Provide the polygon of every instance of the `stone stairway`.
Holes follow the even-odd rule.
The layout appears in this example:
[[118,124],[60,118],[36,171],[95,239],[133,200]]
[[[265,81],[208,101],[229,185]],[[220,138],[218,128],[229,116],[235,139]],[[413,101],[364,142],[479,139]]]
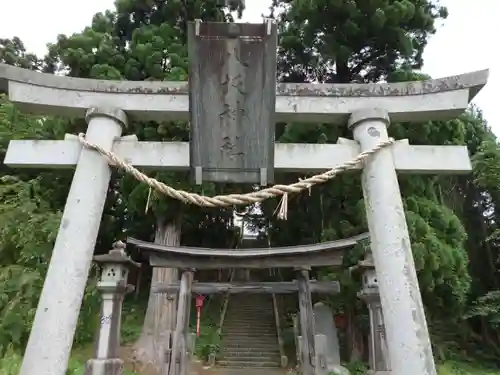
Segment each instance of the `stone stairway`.
[[267,295],[256,295],[240,294],[230,296],[226,315],[222,329],[222,342],[220,356],[218,362],[219,366],[234,368],[280,368],[280,356],[275,321],[273,312],[272,297]]

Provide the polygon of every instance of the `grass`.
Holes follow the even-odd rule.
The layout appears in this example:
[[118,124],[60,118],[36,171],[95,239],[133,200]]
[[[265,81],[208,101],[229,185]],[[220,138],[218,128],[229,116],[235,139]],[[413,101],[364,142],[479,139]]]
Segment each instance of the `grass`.
[[[22,359],[21,355],[20,355],[11,351],[4,356],[5,357],[0,359],[0,375],[19,375]],[[70,360],[68,368],[66,375],[84,375],[85,365],[85,360],[81,358],[90,350],[85,349],[84,350],[75,352]],[[131,372],[125,369],[124,375],[138,375],[137,373]]]
[[[476,363],[465,363],[453,361],[449,361],[438,366],[438,375],[500,375],[500,370],[495,370],[486,368]],[[19,373],[22,359],[20,355],[10,351],[4,358],[0,359],[0,375],[18,375]],[[86,348],[76,351],[73,355],[70,361],[67,373],[67,375],[84,375],[85,360],[82,358],[88,358],[89,349]],[[125,370],[124,375],[138,375],[140,374]],[[362,371],[361,372],[352,373],[352,375],[363,375]]]
[[500,375],[500,369],[494,370],[490,368],[486,368],[478,363],[467,363],[452,361],[448,361],[438,366],[438,375]]
[[[442,364],[438,365],[438,375],[500,375],[500,370],[494,370],[486,368],[476,363],[466,363],[454,361],[449,361]],[[348,366],[350,371],[351,375],[366,375],[367,373],[363,366],[352,365],[354,366]],[[297,373],[293,371],[289,371],[286,375],[297,375]],[[331,375],[337,375],[332,373]]]
[[[212,301],[211,306],[207,306],[202,317],[202,324],[201,337],[198,338],[196,345],[196,353],[198,357],[206,359],[209,352],[213,350],[213,345],[219,345],[219,340],[215,338],[217,331],[215,322],[219,319],[220,301]],[[495,369],[487,368],[477,362],[446,361],[438,366],[438,375],[500,375],[500,369]],[[144,318],[144,309],[140,309],[132,305],[125,304],[122,325],[122,344],[126,345],[136,341],[140,333],[141,325]],[[92,357],[92,350],[93,344],[80,345],[72,354],[66,375],[84,375],[85,363],[87,359]],[[22,360],[22,356],[12,350],[8,350],[5,356],[0,359],[0,375],[18,375],[20,370]],[[352,375],[366,375],[365,366],[357,366],[353,363],[349,368]],[[140,374],[125,370],[124,375],[138,375]],[[192,324],[195,323],[194,317],[192,317]]]
[[[122,344],[125,345],[132,343],[139,337],[142,322],[144,318],[144,309],[138,308],[131,304],[125,304],[122,317],[122,330],[121,334]],[[84,375],[85,363],[87,359],[92,358],[93,350],[93,343],[77,345],[77,349],[73,350],[66,375]],[[22,360],[22,356],[18,353],[12,350],[8,350],[6,354],[2,359],[0,356],[0,375],[18,375],[20,370]],[[125,370],[124,375],[138,375],[137,373]]]

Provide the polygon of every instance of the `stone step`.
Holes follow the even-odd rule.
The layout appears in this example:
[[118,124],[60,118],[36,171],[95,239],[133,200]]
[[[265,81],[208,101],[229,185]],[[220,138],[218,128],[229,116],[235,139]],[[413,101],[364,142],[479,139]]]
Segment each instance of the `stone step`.
[[231,322],[225,322],[224,321],[223,328],[228,327],[244,327],[248,328],[249,327],[257,329],[274,329],[275,331],[276,327],[275,324],[267,323],[269,322],[243,321],[235,321]]
[[230,306],[228,307],[227,312],[235,312],[248,311],[263,312],[268,314],[272,314],[274,310],[273,309],[272,307],[265,306],[261,304],[256,304],[258,305],[246,305]]
[[275,322],[274,318],[262,318],[264,317],[257,318],[243,317],[239,317],[241,318],[236,318],[228,319],[224,320],[224,325],[230,325],[235,324],[239,325],[246,324],[251,324],[257,326],[275,326]]
[[222,367],[216,372],[220,375],[285,375],[285,371],[280,368],[260,368],[256,367],[248,368],[240,368]]
[[270,350],[258,348],[253,348],[249,350],[239,350],[245,348],[228,348],[219,352],[222,357],[232,356],[237,357],[273,357],[277,359],[281,358],[279,350],[273,350],[275,349]]
[[255,348],[233,347],[231,348],[223,348],[220,352],[221,354],[230,353],[231,355],[238,356],[244,356],[250,353],[253,355],[275,355],[279,357],[280,353],[279,349],[277,348],[267,349]]
[[253,316],[253,314],[250,314],[244,313],[244,315],[239,316],[235,316],[227,315],[226,319],[224,320],[224,324],[227,322],[231,323],[234,322],[248,322],[258,324],[274,324],[275,320],[274,315],[265,316]]
[[256,330],[267,331],[271,330],[275,331],[276,330],[276,326],[275,325],[267,324],[259,324],[248,322],[235,322],[235,323],[228,324],[230,323],[224,323],[222,328],[224,330],[229,327],[230,328],[242,328]]
[[224,321],[224,323],[229,322],[245,322],[262,323],[267,324],[274,323],[275,321],[274,315],[266,315],[260,316],[253,313],[244,313],[241,315],[227,315]]
[[256,331],[263,332],[275,331],[277,327],[273,326],[258,326],[250,325],[251,323],[249,324],[224,324],[223,326],[223,330],[232,329],[238,329],[243,330],[241,329],[250,330],[256,332]]
[[254,337],[274,338],[278,337],[277,336],[276,332],[264,331],[257,331],[259,332],[254,331],[238,329],[233,330],[229,329],[223,329],[222,332],[222,336],[224,337],[237,336],[247,337],[247,336],[251,338]]
[[243,326],[244,325],[238,326],[234,326],[228,325],[230,326],[223,326],[222,331],[222,333],[227,332],[238,332],[236,331],[243,332],[258,335],[263,334],[272,335],[276,336],[276,328],[274,327],[261,328],[259,327],[255,328],[252,326],[247,325]]
[[261,339],[261,341],[266,341],[273,342],[277,340],[277,335],[272,333],[261,333],[259,334],[251,332],[245,331],[223,331],[222,334],[223,340],[232,338],[244,340]]
[[262,311],[256,310],[257,311],[250,310],[252,311],[246,310],[237,310],[239,311],[232,312],[228,312],[226,316],[227,320],[237,320],[244,319],[256,321],[260,321],[263,319],[270,320],[274,320],[274,314],[272,313],[263,313]]
[[260,341],[273,342],[277,341],[277,334],[267,334],[269,333],[261,334],[252,334],[248,332],[232,332],[222,331],[222,341],[226,341],[234,339],[241,340],[247,340],[252,342],[256,340]]
[[254,330],[249,327],[244,327],[246,328],[240,327],[224,327],[222,330],[222,335],[233,334],[238,334],[254,336],[271,336],[275,337],[277,336],[275,328],[274,330],[270,329],[260,329]]
[[236,348],[243,348],[252,350],[267,351],[270,349],[273,350],[279,348],[277,341],[275,342],[264,341],[258,342],[254,341],[250,342],[242,340],[238,341],[239,340],[223,340],[222,344],[221,346],[226,349],[230,350]]
[[229,361],[250,362],[275,362],[279,363],[280,358],[275,356],[271,356],[267,355],[263,356],[255,356],[251,355],[243,356],[232,356],[227,354],[222,356],[220,360],[223,361]]
[[245,344],[247,345],[241,344],[231,344],[227,346],[223,345],[224,350],[221,350],[221,352],[248,353],[263,353],[261,352],[270,353],[275,353],[277,350],[279,353],[279,348],[277,344],[272,345],[270,344],[266,344],[262,343],[257,346],[251,345]]
[[240,352],[231,350],[225,350],[220,352],[221,359],[222,358],[230,358],[228,357],[235,358],[268,358],[279,359],[280,357],[279,351],[275,352],[269,352],[260,350]]
[[225,336],[223,332],[222,341],[223,342],[227,343],[236,341],[241,342],[255,343],[260,342],[264,342],[273,343],[278,342],[278,338],[275,336],[259,336],[237,335],[231,335],[225,334]]
[[228,350],[232,350],[234,348],[246,348],[252,351],[266,351],[273,350],[277,348],[278,348],[278,343],[260,342],[250,342],[252,343],[242,341],[238,342],[236,341],[232,341],[230,342],[224,342],[223,341],[222,346]]
[[223,331],[232,330],[242,330],[256,332],[273,332],[277,331],[275,326],[270,326],[266,327],[262,326],[261,327],[257,327],[247,324],[239,324],[237,325],[224,325],[222,328]]
[[229,303],[227,311],[239,311],[242,309],[246,309],[259,310],[272,312],[273,308],[272,304],[270,304],[259,302],[261,303],[251,303],[237,304],[233,304]]
[[268,332],[272,330],[274,331],[276,330],[276,326],[271,324],[266,325],[262,324],[259,325],[251,323],[233,323],[229,324],[224,324],[222,327],[223,330],[236,328],[239,329],[246,329],[251,328],[252,331],[264,331]]
[[273,368],[280,367],[280,363],[278,361],[262,362],[237,361],[231,360],[232,361],[223,360],[222,361],[218,361],[218,365],[222,367],[233,367],[238,368],[255,367],[259,367],[266,368],[268,367]]
[[239,331],[235,332],[229,332],[223,331],[221,336],[223,342],[239,340],[242,341],[254,342],[256,341],[273,342],[277,342],[277,335],[273,334],[254,334],[247,332],[243,332]]

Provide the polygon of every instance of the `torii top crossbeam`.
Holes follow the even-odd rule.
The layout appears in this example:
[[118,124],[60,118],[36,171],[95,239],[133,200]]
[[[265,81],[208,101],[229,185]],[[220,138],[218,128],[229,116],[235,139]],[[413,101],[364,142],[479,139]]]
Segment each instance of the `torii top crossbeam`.
[[[474,72],[444,78],[415,82],[359,84],[277,84],[276,89],[276,122],[286,122],[329,123],[344,125],[351,113],[366,106],[387,109],[392,121],[422,121],[455,118],[467,108],[469,103],[487,82],[488,69]],[[67,116],[84,118],[87,110],[92,107],[105,105],[124,110],[130,118],[159,121],[189,119],[189,86],[187,82],[114,81],[76,78],[44,74],[0,63],[0,91],[9,93],[9,99],[26,112],[50,115]]]
[[205,269],[232,268],[267,268],[328,266],[341,266],[344,250],[352,247],[360,242],[369,238],[368,232],[354,237],[335,241],[331,241],[318,244],[273,248],[241,249],[237,250],[231,249],[215,249],[166,246],[139,240],[132,238],[127,239],[127,243],[134,245],[149,255],[151,267],[167,267]]

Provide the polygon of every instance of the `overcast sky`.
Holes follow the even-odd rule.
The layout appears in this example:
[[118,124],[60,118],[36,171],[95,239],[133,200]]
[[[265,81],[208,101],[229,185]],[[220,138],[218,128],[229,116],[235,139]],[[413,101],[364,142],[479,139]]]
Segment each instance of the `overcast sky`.
[[[500,89],[500,63],[494,60],[494,54],[498,49],[498,36],[500,32],[500,0],[444,0],[440,2],[449,8],[449,18],[439,26],[437,34],[431,39],[424,55],[425,64],[423,72],[437,78],[486,68],[490,69],[489,83],[473,101],[483,110],[485,117],[496,133],[500,137],[500,112],[494,105],[500,106],[500,95],[494,93],[495,88]],[[2,0],[0,18],[0,38],[19,36],[26,45],[27,49],[41,56],[46,52],[46,43],[55,41],[58,34],[71,34],[81,30],[90,23],[92,16],[96,13],[113,7],[114,0],[25,0],[20,3],[10,0]],[[246,0],[247,8],[244,19],[247,22],[260,22],[261,13],[266,13],[271,0]]]

